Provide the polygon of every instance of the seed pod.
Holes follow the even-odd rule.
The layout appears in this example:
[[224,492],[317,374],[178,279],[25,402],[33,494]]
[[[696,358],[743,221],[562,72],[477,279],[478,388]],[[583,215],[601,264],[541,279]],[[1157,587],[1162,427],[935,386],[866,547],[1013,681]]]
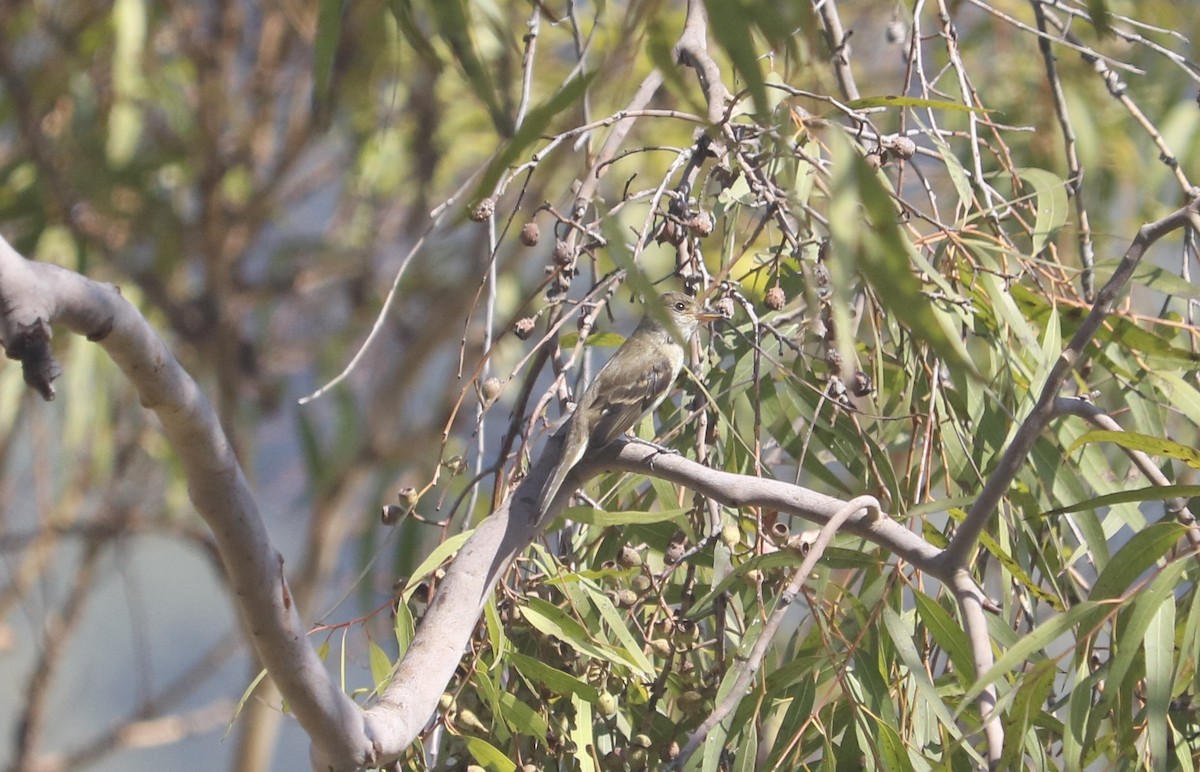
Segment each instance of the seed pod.
[[628,608],[634,606],[638,601],[638,596],[632,589],[621,589],[616,592],[615,599],[618,606]]
[[713,222],[712,217],[708,212],[701,210],[692,215],[686,222],[687,227],[696,235],[701,237],[705,237],[711,234],[713,230]]
[[538,244],[540,237],[540,231],[536,222],[530,221],[525,224],[520,232],[519,239],[523,245],[531,247]]
[[769,309],[779,311],[786,303],[786,294],[778,284],[768,289],[765,298],[766,305]]
[[858,397],[865,397],[874,391],[873,382],[869,375],[860,370],[855,372],[851,381],[851,390],[854,395]]
[[410,486],[405,486],[398,491],[397,496],[399,502],[401,506],[407,509],[412,509],[416,504],[418,500],[418,493],[414,487]]
[[481,222],[488,220],[494,214],[496,201],[493,197],[488,197],[479,202],[469,213],[469,217],[472,221]]
[[716,301],[713,307],[716,312],[721,314],[724,319],[732,319],[734,315],[735,305],[733,298],[729,297],[723,297]]
[[916,143],[910,138],[906,136],[897,136],[890,141],[889,145],[889,149],[898,157],[905,160],[912,158],[916,151]]
[[868,166],[873,170],[878,170],[884,165],[883,151],[872,151],[866,155],[865,160]]
[[695,690],[689,690],[682,693],[679,697],[677,703],[680,709],[687,713],[693,713],[703,709],[704,701],[703,694]]
[[527,340],[531,335],[535,327],[535,319],[532,317],[526,317],[518,320],[514,325],[513,332],[520,340]]
[[396,505],[383,505],[381,515],[381,521],[383,525],[391,526],[399,522],[405,513],[405,510]]
[[720,536],[720,540],[725,547],[731,548],[735,546],[740,542],[741,534],[739,527],[736,523],[728,523],[722,529]]
[[555,264],[561,267],[565,267],[571,265],[574,259],[574,251],[568,242],[564,240],[556,240],[555,246],[552,255],[552,259]]
[[616,714],[617,710],[617,704],[616,699],[611,693],[605,692],[601,692],[596,703],[597,708],[600,714],[605,717],[610,717]]
[[639,595],[648,591],[651,587],[651,578],[643,574],[637,574],[631,581],[631,588]]
[[490,377],[484,381],[481,387],[481,394],[485,406],[490,406],[498,398],[502,391],[502,385],[499,379],[495,377]]
[[670,656],[672,649],[670,642],[666,639],[662,638],[650,639],[649,645],[652,651],[655,655],[664,658]]
[[617,563],[624,567],[634,567],[641,566],[643,561],[641,555],[635,548],[630,545],[626,544],[620,550],[617,557]]

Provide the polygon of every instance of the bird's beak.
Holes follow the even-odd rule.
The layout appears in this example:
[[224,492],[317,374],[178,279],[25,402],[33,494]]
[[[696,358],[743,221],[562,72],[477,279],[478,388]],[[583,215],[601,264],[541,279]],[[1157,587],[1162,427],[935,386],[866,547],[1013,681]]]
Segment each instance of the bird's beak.
[[696,318],[701,322],[706,323],[727,318],[723,314],[709,309],[702,309],[696,313]]

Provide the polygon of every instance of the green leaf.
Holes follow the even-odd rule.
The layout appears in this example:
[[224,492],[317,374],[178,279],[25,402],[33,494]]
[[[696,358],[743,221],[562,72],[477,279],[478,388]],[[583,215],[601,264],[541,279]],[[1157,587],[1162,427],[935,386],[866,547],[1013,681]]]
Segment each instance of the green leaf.
[[1067,454],[1073,453],[1078,448],[1091,443],[1109,442],[1130,450],[1142,451],[1148,454],[1164,456],[1180,460],[1195,469],[1200,469],[1200,453],[1192,447],[1157,437],[1134,432],[1099,430],[1091,430],[1078,438],[1067,450]]
[[437,546],[418,566],[409,578],[404,594],[405,599],[410,598],[412,593],[423,578],[431,573],[444,561],[459,550],[473,532],[473,529],[449,538]]
[[411,0],[387,0],[387,4],[397,24],[399,30],[405,39],[409,43],[422,59],[433,66],[435,70],[440,72],[441,62],[435,50],[417,24]]
[[914,597],[917,614],[936,642],[949,656],[954,665],[955,672],[960,679],[967,680],[974,671],[974,659],[969,642],[961,626],[957,624],[947,611],[933,599],[921,592],[915,592]]
[[314,53],[313,74],[314,86],[311,109],[314,115],[319,116],[322,125],[331,113],[330,101],[335,60],[340,37],[343,8],[343,0],[319,0],[318,7],[317,29],[314,41]]
[[1110,31],[1110,13],[1107,6],[1106,0],[1087,0],[1087,7],[1089,16],[1093,25],[1100,36],[1107,35]]
[[491,75],[491,71],[480,58],[474,37],[469,4],[464,0],[438,0],[427,5],[433,13],[434,21],[438,32],[449,46],[453,55],[459,63],[470,87],[486,108],[498,133],[503,136],[512,135],[512,121],[501,107]]
[[392,676],[393,664],[390,658],[376,642],[368,640],[369,665],[373,681],[376,686],[376,691],[382,691]]
[[857,213],[830,214],[830,225],[836,245],[850,254],[839,254],[839,260],[857,260],[858,268],[884,304],[907,331],[928,344],[941,358],[975,375],[979,375],[958,334],[946,328],[945,317],[934,312],[932,302],[922,291],[921,283],[913,273],[913,256],[916,251],[900,229],[897,213],[889,193],[877,175],[839,134],[833,143],[835,159],[834,198],[841,196],[859,198],[865,210],[867,229]]
[[576,768],[582,772],[595,772],[596,768],[591,754],[595,746],[594,725],[592,707],[591,703],[585,702],[577,696],[572,696],[571,701],[575,715],[570,730],[570,735],[574,749],[574,758],[577,764]]
[[999,769],[1018,769],[1023,765],[1017,763],[1026,751],[1024,746],[1028,729],[1042,719],[1043,711],[1047,698],[1058,674],[1056,663],[1052,660],[1046,660],[1036,664],[1023,677],[1010,706],[1004,717],[1004,746]]
[[639,511],[635,510],[610,512],[597,510],[590,507],[578,506],[566,508],[563,513],[563,517],[576,522],[601,527],[618,526],[632,524],[647,524],[671,521],[687,515],[692,509],[682,508],[665,510],[654,512]]
[[1056,175],[1043,169],[1025,167],[1016,170],[1019,178],[1033,188],[1035,195],[1036,216],[1032,236],[1031,256],[1037,256],[1042,252],[1046,244],[1066,222],[1069,211],[1069,205],[1065,182]]
[[[908,670],[907,677],[915,682],[917,692],[927,707],[934,715],[945,732],[957,740],[961,740],[962,734],[949,708],[939,692],[938,688],[930,678],[923,658],[913,641],[913,632],[896,611],[888,606],[883,606],[882,610],[884,623],[896,652]],[[986,767],[986,760],[968,745],[965,749],[979,767]],[[960,679],[966,678],[970,671],[960,674]],[[930,599],[926,598],[927,602],[932,603]],[[956,670],[959,663],[955,662]]]
[[985,689],[1035,654],[1051,644],[1062,635],[1070,631],[1077,625],[1088,632],[1111,612],[1111,605],[1088,601],[1084,601],[1074,606],[1064,613],[1056,615],[1021,638],[1003,654],[983,676],[975,681],[963,696],[963,706],[959,712],[972,703]]
[[865,97],[850,101],[846,103],[848,107],[857,110],[883,107],[914,108],[926,108],[943,110],[955,112],[971,112],[979,114],[987,114],[989,110],[973,107],[952,101],[890,95],[880,95],[882,96]]
[[557,115],[573,105],[582,95],[597,73],[592,73],[576,78],[565,85],[545,102],[531,109],[520,127],[512,137],[499,151],[489,164],[476,189],[473,203],[491,196],[503,171],[515,162],[543,133]]
[[510,692],[502,692],[498,697],[501,708],[500,714],[506,724],[513,728],[514,733],[538,739],[545,746],[548,733],[548,726],[544,718]]
[[[1141,261],[1135,267],[1129,281],[1161,292],[1169,296],[1187,299],[1200,300],[1200,286],[1183,278],[1176,273],[1146,261]],[[1122,261],[1118,258],[1096,262],[1094,266],[1097,278],[1101,283],[1111,277]]]
[[[585,344],[589,346],[606,347],[617,348],[625,341],[625,336],[614,332],[599,332],[588,335]],[[572,332],[561,335],[559,339],[561,346],[565,348],[572,348],[578,341],[578,332]]]
[[592,634],[577,621],[552,604],[538,598],[530,598],[526,606],[522,607],[522,615],[533,627],[546,635],[553,636],[582,654],[607,661],[624,668],[629,668],[636,671],[640,670],[638,663],[624,652],[594,641]]
[[1147,570],[1165,556],[1174,546],[1187,530],[1182,524],[1171,522],[1159,522],[1137,533],[1117,552],[1096,581],[1089,596],[1090,601],[1102,601],[1120,596]]
[[783,568],[798,566],[803,562],[803,558],[789,549],[759,556],[746,561],[739,565],[693,604],[686,615],[689,620],[698,620],[710,614],[716,598],[728,591],[735,582],[740,582],[747,572],[756,569],[768,574],[776,572]]
[[1128,503],[1200,496],[1200,485],[1172,485],[1168,486],[1149,486],[1132,490],[1106,494],[1042,513],[1039,517],[1047,517]]
[[[1159,615],[1164,604],[1170,604],[1173,612],[1174,596],[1181,576],[1188,565],[1187,560],[1175,560],[1157,575],[1147,588],[1132,598],[1127,605],[1127,613],[1122,614],[1120,623],[1116,627],[1117,637],[1113,655],[1107,664],[1107,671],[1103,674],[1106,683],[1115,686],[1104,689],[1103,696],[1093,712],[1090,720],[1094,722],[1110,714],[1111,707],[1119,700],[1123,699],[1121,687],[1131,669],[1143,669],[1148,666],[1148,662],[1143,662],[1143,668],[1136,668],[1135,663],[1149,653],[1144,648],[1146,636]],[[1097,727],[1089,725],[1087,738],[1093,737]],[[1123,559],[1120,551],[1112,560],[1111,566]],[[1167,681],[1172,680],[1168,671]]]
[[584,582],[579,585],[585,592],[589,601],[598,611],[612,633],[620,643],[626,656],[635,663],[642,676],[652,679],[656,673],[655,667],[630,632],[624,620],[609,597],[595,589],[591,582]]
[[873,725],[877,732],[877,748],[881,763],[880,768],[886,770],[899,770],[903,772],[910,772],[914,767],[908,753],[905,741],[900,735],[896,728],[887,722],[877,719]]
[[1147,627],[1144,639],[1147,731],[1148,737],[1148,750],[1155,770],[1166,770],[1168,766],[1168,736],[1169,728],[1168,711],[1170,707],[1173,680],[1172,675],[1172,661],[1174,654],[1175,598],[1171,596],[1161,600],[1151,624]]
[[515,772],[517,766],[504,753],[483,739],[468,735],[460,735],[469,752],[478,764],[491,772]]
[[758,51],[754,44],[750,26],[751,16],[742,0],[704,0],[709,18],[708,31],[729,57],[737,74],[741,77],[752,99],[761,121],[765,122],[769,107]]
[[566,672],[553,667],[535,658],[514,652],[510,652],[505,657],[519,673],[527,678],[537,682],[549,689],[553,693],[565,696],[575,695],[590,703],[597,701],[599,697],[598,689]]

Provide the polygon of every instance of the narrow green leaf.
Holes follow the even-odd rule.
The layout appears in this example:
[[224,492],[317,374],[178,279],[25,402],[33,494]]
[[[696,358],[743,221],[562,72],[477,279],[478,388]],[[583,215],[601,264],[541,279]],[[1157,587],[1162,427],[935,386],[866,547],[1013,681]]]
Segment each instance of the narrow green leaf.
[[626,656],[635,663],[642,676],[652,679],[656,673],[655,667],[631,634],[624,620],[609,597],[596,589],[591,583],[580,583],[589,601],[598,611],[612,633],[620,643]]
[[687,515],[692,510],[688,508],[673,509],[651,512],[631,510],[627,511],[601,511],[590,507],[579,506],[567,508],[563,513],[563,517],[579,523],[600,527],[618,526],[632,524],[647,524],[671,521]]
[[1087,0],[1088,13],[1091,21],[1097,32],[1101,36],[1106,36],[1110,31],[1110,14],[1106,0]]
[[914,596],[917,614],[936,642],[949,656],[954,665],[955,674],[965,683],[971,678],[974,671],[974,659],[969,643],[963,630],[943,607],[924,593],[916,592]]
[[468,735],[460,735],[469,752],[476,762],[490,772],[515,772],[517,766],[504,753],[483,739]]
[[428,575],[444,561],[460,549],[462,545],[466,542],[473,530],[452,536],[435,548],[417,567],[409,579],[404,594],[405,599],[409,598],[421,580]]
[[544,718],[523,702],[509,692],[501,692],[498,699],[501,707],[499,712],[505,723],[513,729],[514,733],[534,738],[538,740],[540,744],[545,745],[548,734],[548,726]]
[[1170,485],[1168,486],[1151,486],[1099,496],[1043,513],[1037,517],[1047,517],[1127,503],[1160,500],[1182,497],[1187,498],[1200,496],[1200,485]]
[[927,343],[942,358],[974,375],[978,373],[957,332],[947,329],[943,316],[936,314],[912,268],[915,249],[899,227],[898,216],[890,195],[875,173],[845,139],[834,140],[835,169],[842,167],[835,176],[835,201],[839,195],[860,199],[866,214],[866,229],[860,212],[846,212],[837,217],[830,213],[831,228],[837,242],[852,254],[839,255],[839,260],[857,259],[858,268],[886,308],[911,334]]
[[698,599],[688,611],[686,618],[690,620],[698,620],[710,614],[716,598],[728,591],[735,582],[739,582],[748,571],[757,569],[767,574],[771,574],[783,568],[797,566],[803,561],[802,557],[790,551],[781,551],[749,559],[737,566],[708,592]]
[[[1143,260],[1135,267],[1129,281],[1157,290],[1173,297],[1200,300],[1200,286],[1183,278],[1176,273]],[[1120,258],[1095,262],[1096,278],[1102,282],[1111,277],[1121,262]]]
[[400,600],[395,607],[394,633],[398,646],[399,658],[402,658],[407,651],[415,632],[415,623],[407,604]]
[[880,768],[886,770],[898,770],[902,772],[911,772],[914,768],[904,740],[894,726],[884,721],[877,721],[874,725],[877,731],[875,746],[879,754],[881,764]]
[[545,102],[535,107],[528,112],[521,126],[512,137],[499,151],[489,164],[475,192],[473,203],[491,195],[503,171],[518,160],[543,133],[557,115],[576,103],[597,73],[591,73],[574,79],[565,85]]
[[438,0],[427,5],[432,12],[437,31],[447,43],[460,66],[471,89],[487,109],[495,128],[500,135],[507,136],[512,133],[512,120],[501,108],[490,71],[481,58],[474,37],[469,5],[466,0]]
[[769,107],[758,51],[754,44],[750,27],[751,16],[741,0],[704,0],[709,18],[708,31],[729,57],[737,74],[741,76],[752,98],[755,109],[765,123]]
[[543,600],[536,598],[530,598],[527,605],[521,609],[524,618],[536,629],[546,635],[553,636],[582,654],[638,671],[639,665],[624,652],[594,641],[591,633],[557,607]]
[[1187,529],[1182,524],[1171,522],[1159,522],[1137,533],[1115,554],[1104,571],[1098,577],[1089,596],[1090,601],[1100,601],[1117,597],[1124,593],[1136,579],[1165,555],[1178,541]]
[[1168,769],[1168,738],[1169,726],[1168,711],[1170,707],[1173,681],[1172,676],[1172,662],[1174,654],[1175,602],[1173,595],[1162,599],[1152,622],[1146,629],[1144,644],[1145,657],[1146,711],[1148,740],[1147,747],[1155,771]]
[[574,694],[571,699],[575,714],[575,718],[571,725],[570,735],[574,749],[574,758],[581,772],[595,772],[596,768],[592,755],[595,743],[592,704],[582,700]]
[[[950,708],[943,699],[936,684],[929,677],[924,660],[913,641],[913,632],[896,611],[887,606],[883,606],[883,621],[897,653],[908,670],[908,677],[915,682],[918,694],[941,726],[943,731],[956,740],[962,740],[962,734]],[[964,744],[964,749],[972,758],[977,766],[986,767],[986,761],[974,748]],[[969,678],[969,670],[959,676]],[[933,602],[927,598],[927,602]]]
[[1026,752],[1024,745],[1028,728],[1041,719],[1046,700],[1057,676],[1057,664],[1052,660],[1046,660],[1036,664],[1023,677],[1012,702],[1004,718],[1005,730],[1003,751],[999,769],[1016,769],[1022,767],[1018,762]]
[[1047,243],[1065,223],[1070,209],[1065,183],[1060,177],[1044,169],[1025,167],[1016,170],[1019,178],[1033,188],[1035,195],[1035,221],[1032,236],[1031,256],[1037,257],[1042,251]]
[[420,28],[415,17],[412,0],[387,0],[388,7],[402,35],[424,61],[433,65],[436,70],[440,71],[441,62],[434,48]]
[[335,59],[340,38],[343,7],[343,0],[319,0],[318,9],[317,29],[314,41],[314,58],[313,71],[314,87],[312,101],[312,111],[314,115],[327,116],[332,112],[330,102]]
[[376,686],[376,691],[380,691],[386,687],[386,682],[390,680],[393,668],[393,664],[390,658],[377,643],[372,640],[368,640],[368,647],[369,665],[373,681]]
[[972,703],[986,687],[995,682],[1077,625],[1086,630],[1090,630],[1102,620],[1111,610],[1109,605],[1085,600],[1063,613],[1055,616],[1021,638],[1001,656],[991,668],[968,689],[963,699],[964,707]]
[[[586,341],[586,345],[590,346],[610,348],[618,348],[625,340],[625,336],[612,332],[604,332],[590,334]],[[560,345],[565,348],[572,348],[578,341],[578,333],[573,332],[564,334],[559,337]]]
[[575,695],[590,703],[597,701],[600,693],[597,688],[563,671],[553,667],[535,658],[514,652],[506,654],[506,658],[519,673],[527,678],[537,682],[559,695]]
[[1158,455],[1178,459],[1195,469],[1200,469],[1200,452],[1189,446],[1158,437],[1133,432],[1101,430],[1090,430],[1078,438],[1067,450],[1067,455],[1087,444],[1103,442],[1112,443],[1127,449],[1140,451],[1153,455]]
[[858,110],[883,107],[912,108],[925,108],[943,110],[954,112],[971,112],[984,115],[990,111],[985,109],[973,107],[953,101],[890,95],[857,98],[846,103],[850,108]]

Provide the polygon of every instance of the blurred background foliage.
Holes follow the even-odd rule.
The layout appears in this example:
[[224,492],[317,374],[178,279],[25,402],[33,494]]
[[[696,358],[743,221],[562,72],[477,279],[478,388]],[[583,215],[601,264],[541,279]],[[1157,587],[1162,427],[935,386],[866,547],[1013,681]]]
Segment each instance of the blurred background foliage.
[[[726,471],[775,476],[842,497],[870,492],[930,541],[940,545],[979,490],[1087,305],[1140,225],[1185,203],[1197,161],[1196,16],[1168,0],[1043,4],[1057,67],[1050,78],[1035,32],[1035,4],[1012,2],[710,3],[710,53],[735,100],[728,131],[706,130],[724,154],[687,167],[710,106],[692,71],[674,60],[687,9],[669,2],[190,2],[0,1],[0,231],[21,252],[121,286],[209,393],[256,486],[300,605],[345,687],[364,698],[388,676],[456,535],[502,498],[568,393],[593,373],[639,314],[631,296],[684,269],[733,311],[693,355],[694,378],[640,430]],[[209,535],[191,511],[170,450],[115,369],[91,344],[62,336],[60,400],[45,406],[24,390],[15,367],[0,368],[0,665],[13,688],[0,697],[8,769],[293,769],[306,764],[305,743],[266,684],[241,706],[231,741],[219,741],[256,669],[241,646]],[[722,696],[730,663],[748,648],[797,556],[793,537],[804,528],[767,512],[721,510],[721,542],[674,570],[663,558],[711,530],[708,505],[662,481],[602,476],[564,524],[520,561],[491,606],[439,716],[405,767],[654,768]],[[998,653],[1017,651],[999,677],[1008,764],[1195,768],[1200,624],[1194,564],[1156,501],[1087,506],[1090,498],[1147,485],[1114,445],[1078,442],[1088,425],[1068,416],[1043,435],[983,543],[976,574],[1000,605],[992,623]],[[982,757],[970,651],[945,591],[867,542],[841,537],[748,697],[696,759],[708,769],[834,768],[967,769]],[[1075,386],[1130,432],[1194,446],[1200,419],[1193,240],[1160,243],[1094,346]],[[656,68],[664,81],[617,149],[603,147],[616,119]],[[409,486],[421,495],[414,514],[388,530],[377,512]],[[349,363],[378,319],[379,331],[348,378],[316,401],[296,404]],[[1193,468],[1167,451],[1160,466],[1177,483],[1193,482]],[[605,175],[576,216],[576,197],[599,160]],[[1074,141],[1066,143],[1054,89],[1060,87]],[[580,316],[594,346],[578,346]]]

